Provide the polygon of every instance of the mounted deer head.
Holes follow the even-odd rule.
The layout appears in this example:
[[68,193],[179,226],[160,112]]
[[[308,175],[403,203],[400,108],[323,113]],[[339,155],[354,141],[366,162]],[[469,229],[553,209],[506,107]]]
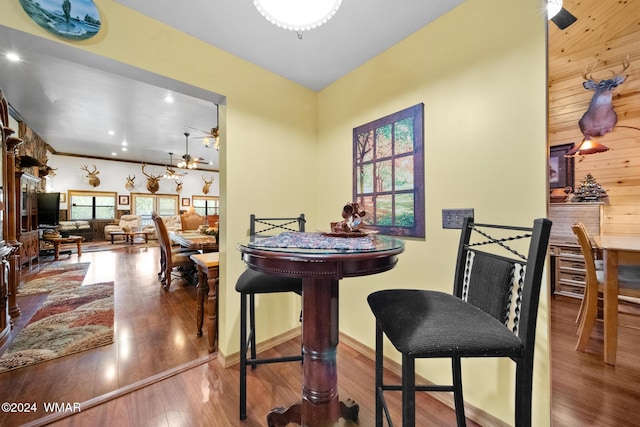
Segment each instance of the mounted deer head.
[[89,184],[94,187],[96,187],[100,185],[100,179],[96,176],[100,173],[97,169],[96,165],[94,163],[93,167],[93,171],[89,171],[87,165],[82,165],[81,169],[86,171],[89,174],[85,177],[89,178]]
[[135,184],[134,182],[135,178],[135,175],[131,176],[130,174],[126,179],[125,188],[129,191],[130,191],[134,188]]
[[209,181],[204,176],[202,176],[202,180],[203,180],[205,184],[203,187],[202,191],[205,195],[209,193],[211,184],[213,183],[214,179],[212,176]]
[[613,78],[601,80],[597,84],[591,74],[599,62],[597,62],[589,68],[585,68],[582,75],[585,80],[583,87],[588,90],[594,90],[595,92],[590,102],[588,109],[579,121],[579,126],[585,138],[596,136],[602,136],[613,130],[617,122],[617,116],[612,105],[612,94],[614,89],[625,81],[628,75],[621,75],[629,66],[629,56],[622,61],[622,68],[620,72],[616,73],[611,70]]
[[176,190],[174,190],[178,193],[181,193],[183,186],[183,182],[181,180],[177,179],[175,180],[176,186]]
[[147,182],[146,187],[149,192],[153,194],[159,190],[159,181],[162,176],[162,174],[158,175],[150,174],[152,175],[147,174],[144,169],[146,165],[142,162],[142,172],[147,178]]

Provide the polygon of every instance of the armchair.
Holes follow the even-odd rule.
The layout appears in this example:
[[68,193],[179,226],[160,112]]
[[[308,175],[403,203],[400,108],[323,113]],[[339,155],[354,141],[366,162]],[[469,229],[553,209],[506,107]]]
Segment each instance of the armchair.
[[141,225],[141,217],[136,215],[123,215],[120,220],[118,224],[112,224],[106,225],[104,231],[105,239],[111,239],[111,232],[123,232],[126,226],[132,230],[138,229]]

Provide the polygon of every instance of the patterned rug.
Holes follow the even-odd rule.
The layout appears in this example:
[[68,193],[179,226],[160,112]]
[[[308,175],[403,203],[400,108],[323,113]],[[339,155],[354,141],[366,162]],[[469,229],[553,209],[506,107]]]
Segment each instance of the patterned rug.
[[32,364],[108,344],[113,342],[113,282],[85,286],[81,286],[90,265],[89,262],[70,264],[59,262],[54,262],[44,268],[20,287],[17,292],[18,297],[44,293],[49,293],[47,299],[9,346],[6,352],[0,359],[0,372],[27,366]]
[[52,289],[48,298],[27,324],[19,333],[0,360],[0,372],[20,368],[44,361],[91,349],[112,343],[114,335],[114,285],[112,281],[90,285],[69,287],[65,286],[61,289]]
[[26,283],[20,286],[17,292],[17,296],[22,296],[50,292],[54,290],[59,291],[80,286],[82,284],[90,264],[90,262],[70,264],[64,264],[60,262],[54,262],[44,268]]

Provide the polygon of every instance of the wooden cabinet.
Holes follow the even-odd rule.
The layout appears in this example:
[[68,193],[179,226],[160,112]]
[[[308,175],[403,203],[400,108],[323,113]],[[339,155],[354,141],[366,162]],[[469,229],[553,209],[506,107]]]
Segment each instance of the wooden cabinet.
[[597,235],[601,233],[601,226],[603,218],[603,203],[560,203],[550,205],[549,212],[549,219],[553,222],[551,230],[550,243],[550,250],[552,262],[552,283],[554,294],[577,298],[582,298],[586,281],[586,275],[583,256],[576,238],[571,228],[576,222],[582,222],[590,235]]
[[19,208],[20,216],[20,223],[18,229],[18,241],[22,243],[20,251],[20,264],[22,265],[27,263],[31,264],[34,260],[37,260],[39,252],[39,246],[37,206],[37,191],[40,184],[40,178],[21,172],[17,172],[16,175],[20,175],[19,180],[16,180],[16,184],[19,185],[20,204]]

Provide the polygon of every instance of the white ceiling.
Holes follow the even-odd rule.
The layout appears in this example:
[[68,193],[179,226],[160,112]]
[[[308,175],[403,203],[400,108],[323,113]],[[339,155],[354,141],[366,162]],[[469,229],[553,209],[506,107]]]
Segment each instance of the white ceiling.
[[[223,96],[83,52],[0,26],[0,55],[13,50],[23,56],[23,63],[10,63],[0,57],[0,83],[10,103],[33,129],[58,152],[112,158],[112,152],[118,153],[115,158],[161,164],[169,162],[169,152],[175,152],[174,165],[185,150],[184,126],[205,130],[216,126],[216,104],[226,102]],[[113,0],[313,90],[320,90],[367,61],[460,4],[464,0],[344,0],[336,15],[325,25],[304,33],[300,40],[294,32],[281,29],[265,20],[255,9],[251,0],[193,0],[177,3],[173,0]],[[201,145],[200,132],[192,131],[188,152],[212,164],[202,168],[218,169],[218,153]],[[170,106],[163,102],[168,87],[176,101]],[[128,144],[128,152],[122,152],[120,144],[124,138]],[[113,136],[106,134],[111,129],[117,133]]]

